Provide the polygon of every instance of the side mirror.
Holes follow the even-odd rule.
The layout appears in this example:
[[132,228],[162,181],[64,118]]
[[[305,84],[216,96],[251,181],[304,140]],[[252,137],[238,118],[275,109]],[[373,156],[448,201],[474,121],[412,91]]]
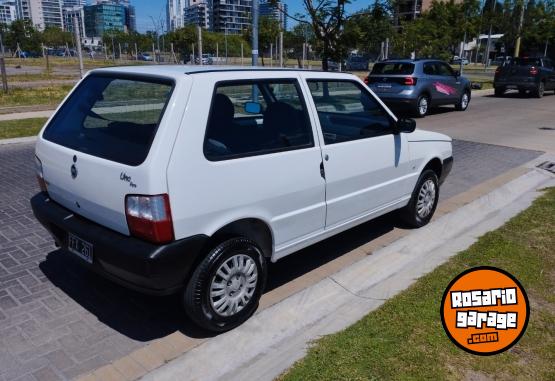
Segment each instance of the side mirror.
[[246,102],[244,105],[244,109],[246,113],[251,114],[260,114],[261,112],[261,107],[260,103],[254,102]]
[[408,118],[404,118],[398,120],[395,125],[395,132],[396,134],[401,133],[413,133],[416,127],[416,122],[414,119]]

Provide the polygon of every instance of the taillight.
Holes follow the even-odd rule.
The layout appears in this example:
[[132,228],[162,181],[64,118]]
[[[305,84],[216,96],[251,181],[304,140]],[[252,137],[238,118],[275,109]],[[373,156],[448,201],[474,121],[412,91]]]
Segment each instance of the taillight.
[[128,195],[125,200],[126,216],[129,230],[132,235],[154,243],[166,243],[174,239],[173,226],[169,198],[167,194],[153,196],[139,195]]
[[46,192],[47,192],[47,187],[46,182],[44,178],[42,164],[40,160],[36,155],[35,158],[35,165],[36,175],[39,187],[41,191]]
[[498,66],[495,71],[495,74],[499,74],[501,72],[501,68],[502,67]]
[[534,76],[538,74],[538,69],[536,67],[532,66],[529,71],[530,75]]
[[404,85],[412,86],[416,85],[416,79],[413,77],[405,77],[404,80]]
[[369,83],[369,77],[365,77],[364,80],[364,82],[367,86]]

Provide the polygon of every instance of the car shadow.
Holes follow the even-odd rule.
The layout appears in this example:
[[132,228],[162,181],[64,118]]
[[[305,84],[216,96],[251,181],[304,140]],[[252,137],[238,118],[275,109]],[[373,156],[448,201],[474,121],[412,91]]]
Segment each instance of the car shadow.
[[[125,288],[110,281],[91,271],[80,263],[80,259],[62,250],[56,250],[49,253],[44,261],[39,264],[40,269],[51,282],[100,321],[112,329],[136,341],[146,342],[169,335],[174,332],[179,331],[192,338],[207,338],[216,335],[198,327],[188,318],[182,307],[180,294],[165,296],[149,296]],[[344,232],[284,258],[276,263],[270,263],[266,292],[273,290],[383,235],[398,227],[405,227],[397,221],[396,213],[391,213]]]
[[[503,98],[520,99],[518,98],[525,99],[537,99],[536,97],[529,93],[525,94],[521,94],[517,91],[513,90],[509,90],[509,91],[504,93],[502,96],[498,96],[494,94],[490,94],[485,96],[485,97],[492,98]],[[546,97],[555,96],[555,93],[551,90],[550,89],[548,93],[547,90],[542,97]]]

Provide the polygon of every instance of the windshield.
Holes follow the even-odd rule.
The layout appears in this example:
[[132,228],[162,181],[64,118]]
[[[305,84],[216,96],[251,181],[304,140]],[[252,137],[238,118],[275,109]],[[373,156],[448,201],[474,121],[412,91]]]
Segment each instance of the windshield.
[[173,81],[106,74],[92,74],[83,81],[59,110],[46,129],[43,135],[44,139],[81,152],[124,164],[135,166],[140,164],[146,159],[164,110],[173,89]]
[[414,64],[410,63],[402,62],[389,62],[385,63],[379,63],[375,64],[372,70],[371,74],[394,75],[405,75],[412,74],[414,70]]

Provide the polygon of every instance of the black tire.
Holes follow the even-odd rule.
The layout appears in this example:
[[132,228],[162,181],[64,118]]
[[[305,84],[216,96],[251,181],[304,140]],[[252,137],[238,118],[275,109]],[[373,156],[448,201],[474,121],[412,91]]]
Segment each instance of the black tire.
[[423,94],[418,97],[416,104],[415,104],[413,112],[416,117],[421,118],[425,117],[428,113],[431,105],[430,103],[430,99],[427,95]]
[[505,88],[500,87],[496,87],[494,90],[495,96],[498,97],[502,97],[505,93]]
[[[227,240],[217,245],[211,250],[197,267],[186,285],[184,292],[184,304],[187,315],[198,325],[213,332],[222,332],[230,330],[238,326],[248,319],[256,310],[265,285],[267,274],[267,263],[262,251],[254,241],[243,237],[235,237]],[[247,290],[248,279],[236,279],[227,281],[216,272],[228,261],[233,261],[238,255],[245,263],[249,263],[242,256],[250,258],[256,265],[256,274],[255,287],[251,297],[236,313],[227,316],[217,311],[214,306],[219,300],[214,303],[210,293],[211,287],[216,283],[226,284],[218,289],[224,292],[220,299],[226,298],[230,301],[233,296],[233,292],[243,295],[243,290]],[[234,289],[233,286],[238,286],[239,290]],[[216,282],[216,279],[221,279],[221,282]],[[239,301],[239,296],[233,300]],[[232,284],[233,280],[238,282]]]
[[539,83],[533,93],[536,98],[542,98],[545,92],[545,84],[543,81]]
[[[401,217],[403,221],[412,227],[419,228],[429,223],[436,209],[439,197],[439,183],[437,175],[433,170],[428,169],[423,171],[418,180],[408,205],[401,210]],[[425,183],[429,186],[428,180],[432,182],[435,190],[434,197],[432,201],[432,206],[428,213],[424,215],[418,212],[418,203],[421,191]]]
[[[458,103],[456,104],[455,105],[455,109],[458,111],[464,111],[467,109],[471,99],[471,95],[469,90],[465,90],[461,96]],[[466,97],[466,102],[465,99],[465,95]]]

